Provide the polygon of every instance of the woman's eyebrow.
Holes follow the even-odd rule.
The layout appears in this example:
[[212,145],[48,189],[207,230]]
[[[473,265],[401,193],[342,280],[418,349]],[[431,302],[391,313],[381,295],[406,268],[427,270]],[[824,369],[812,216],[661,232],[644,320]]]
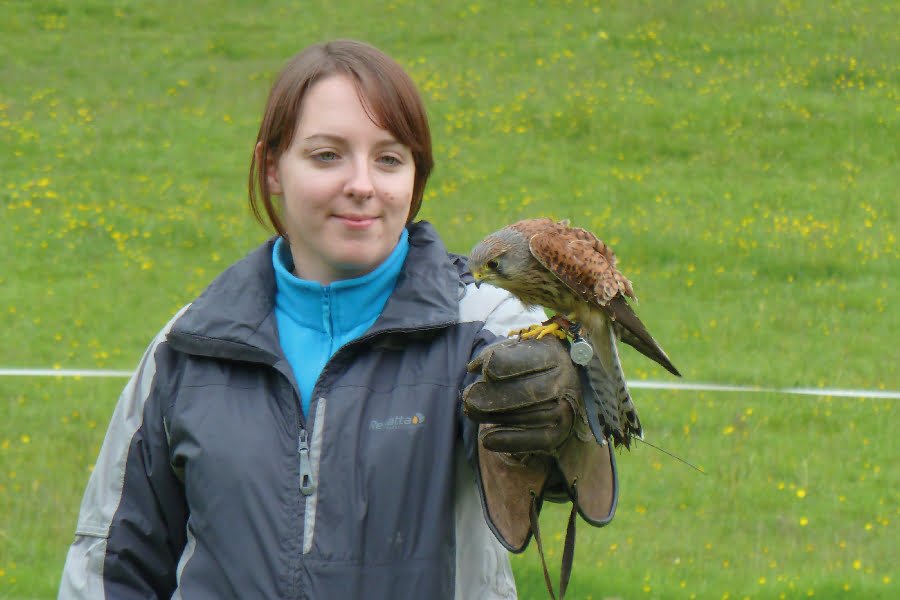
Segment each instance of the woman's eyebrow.
[[[348,142],[347,138],[337,134],[321,133],[314,133],[303,138],[304,142],[321,141],[339,144],[345,144]],[[376,141],[375,145],[379,147],[395,145],[402,146],[406,145],[396,139],[392,136],[386,136]]]
[[304,138],[303,137],[304,141],[321,141],[340,142],[344,142],[347,140],[341,136],[336,135],[332,134],[320,133],[314,133]]

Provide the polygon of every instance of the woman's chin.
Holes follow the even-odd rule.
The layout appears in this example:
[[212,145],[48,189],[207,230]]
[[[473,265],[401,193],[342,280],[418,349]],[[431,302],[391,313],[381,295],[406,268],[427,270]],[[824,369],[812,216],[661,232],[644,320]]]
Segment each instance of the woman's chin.
[[361,276],[370,272],[379,266],[387,257],[390,252],[384,253],[383,249],[373,247],[366,251],[357,251],[341,254],[335,262],[336,269],[343,274],[342,278],[347,279]]

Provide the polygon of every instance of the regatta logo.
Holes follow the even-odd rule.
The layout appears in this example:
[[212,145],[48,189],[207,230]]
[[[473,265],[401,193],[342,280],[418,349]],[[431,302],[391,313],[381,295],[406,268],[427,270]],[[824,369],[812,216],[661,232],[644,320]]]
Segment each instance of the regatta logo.
[[384,420],[374,419],[370,421],[369,429],[373,431],[408,429],[418,427],[425,423],[425,416],[419,412],[412,415],[399,415],[390,417]]

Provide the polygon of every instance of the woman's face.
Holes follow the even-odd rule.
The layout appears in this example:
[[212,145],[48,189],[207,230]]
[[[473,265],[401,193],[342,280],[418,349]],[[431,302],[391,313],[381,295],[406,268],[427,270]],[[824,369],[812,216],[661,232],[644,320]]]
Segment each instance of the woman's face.
[[282,196],[284,224],[298,276],[327,285],[336,280],[357,277],[369,272],[383,262],[396,246],[410,210],[415,173],[415,167],[410,149],[396,140],[390,133],[374,124],[361,102],[353,82],[347,76],[335,75],[319,81],[307,91],[292,143],[280,157],[267,166],[267,182],[272,194]]

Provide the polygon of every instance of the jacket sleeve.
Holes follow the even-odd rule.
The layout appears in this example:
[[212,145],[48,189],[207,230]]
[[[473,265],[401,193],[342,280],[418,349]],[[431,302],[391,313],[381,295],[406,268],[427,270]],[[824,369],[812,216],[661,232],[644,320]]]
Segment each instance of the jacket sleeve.
[[171,352],[164,343],[165,329],[152,343],[120,396],[83,497],[73,542],[68,551],[58,595],[60,599],[89,599],[170,598],[176,586],[176,568],[184,546],[187,511],[183,490],[170,465],[163,416],[167,403],[165,388],[172,371],[165,363]]

